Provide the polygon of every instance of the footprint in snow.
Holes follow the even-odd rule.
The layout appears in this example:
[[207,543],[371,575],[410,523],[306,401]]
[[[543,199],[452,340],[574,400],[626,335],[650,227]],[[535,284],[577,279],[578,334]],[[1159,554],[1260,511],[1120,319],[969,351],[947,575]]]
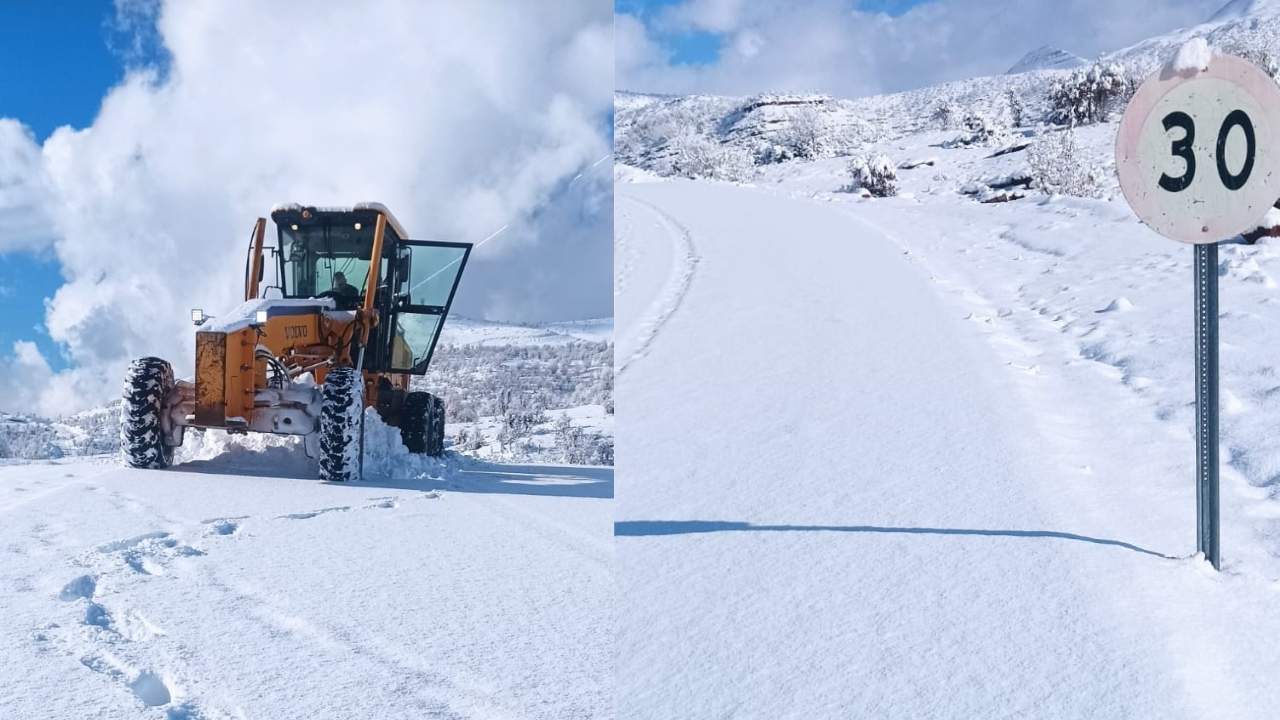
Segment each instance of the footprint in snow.
[[335,507],[324,508],[313,511],[288,514],[276,517],[279,519],[290,519],[297,520],[310,519],[323,514],[333,512],[345,512],[351,509],[349,506],[339,506]]
[[117,657],[108,653],[94,653],[80,657],[80,661],[86,668],[106,676],[126,686],[138,700],[148,707],[156,707],[168,704],[172,701],[175,693],[171,682],[161,674],[149,669],[139,670],[132,668]]
[[379,497],[375,498],[370,498],[370,500],[373,504],[364,506],[367,509],[393,509],[397,507],[398,503],[395,497]]
[[172,698],[171,689],[161,676],[151,671],[143,671],[128,685],[134,693],[145,705],[153,707],[168,704]]
[[60,599],[67,601],[73,601],[82,598],[91,598],[96,589],[97,579],[90,575],[82,575],[68,582],[62,589],[59,595]]
[[205,524],[209,525],[208,534],[222,536],[227,536],[235,534],[240,528],[239,520],[244,518],[218,518],[204,521]]
[[164,575],[164,561],[177,557],[192,557],[206,555],[203,551],[189,545],[182,544],[169,533],[162,531],[155,531],[102,544],[97,549],[100,553],[108,555],[118,555],[127,567],[138,573],[148,575]]
[[162,531],[154,531],[135,536],[102,544],[98,546],[98,550],[103,553],[109,553],[132,548],[149,540],[157,540],[164,541],[170,538],[170,533]]
[[95,602],[90,601],[86,607],[84,618],[84,624],[110,630],[112,623],[111,616],[105,607]]

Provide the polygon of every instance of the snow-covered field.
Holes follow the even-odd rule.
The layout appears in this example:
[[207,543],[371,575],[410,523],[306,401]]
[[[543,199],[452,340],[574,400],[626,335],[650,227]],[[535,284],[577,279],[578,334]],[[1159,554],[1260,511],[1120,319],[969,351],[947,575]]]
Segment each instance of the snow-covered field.
[[[1001,147],[943,147],[960,133],[928,123],[929,104],[890,113],[912,101],[964,100],[973,87],[1027,88],[1022,75],[845,104],[845,110],[884,108],[858,153],[888,155],[895,165],[932,161],[898,173],[899,196],[867,199],[848,191],[847,157],[791,161],[754,167],[745,183],[659,178],[644,170],[619,167],[615,227],[620,278],[617,305],[621,468],[616,527],[621,594],[626,600],[619,636],[619,705],[621,717],[914,717],[1273,718],[1280,714],[1280,689],[1269,676],[1280,661],[1280,616],[1273,611],[1280,586],[1280,448],[1272,438],[1280,416],[1280,325],[1270,321],[1280,277],[1280,246],[1231,244],[1221,247],[1223,572],[1195,556],[1191,249],[1158,237],[1135,219],[1116,189],[1110,161],[1115,122],[1076,129],[1079,166],[1097,172],[1096,198],[1055,197],[1017,187],[1022,199],[985,205],[963,192],[975,183],[1029,173],[1027,151],[989,157]],[[1009,143],[1042,141],[1054,133],[1028,122]],[[683,104],[710,112],[729,105],[694,99]],[[1128,54],[1178,46],[1160,39]]]
[[0,707],[5,718],[596,718],[612,711],[615,588],[610,537],[612,470],[607,468],[487,464],[453,455],[442,461],[408,457],[376,426],[367,444],[365,481],[349,485],[320,483],[299,448],[261,440],[229,445],[211,438],[186,450],[190,459],[166,471],[121,469],[110,457],[0,466],[0,602],[6,618],[0,630],[5,659],[0,668]]

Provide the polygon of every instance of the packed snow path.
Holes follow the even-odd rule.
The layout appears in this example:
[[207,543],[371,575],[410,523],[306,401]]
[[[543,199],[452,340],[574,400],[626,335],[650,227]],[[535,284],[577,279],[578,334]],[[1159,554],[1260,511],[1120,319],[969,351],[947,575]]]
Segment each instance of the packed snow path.
[[[105,461],[0,466],[0,607],[5,608],[0,637],[6,659],[0,671],[0,716],[7,718],[596,718],[612,711],[614,574],[610,530],[612,471],[597,468],[480,465],[448,470],[441,478],[338,485],[307,478],[238,475],[254,463],[242,456],[235,463],[205,460],[162,471],[122,469]],[[258,457],[258,473],[271,457]]]
[[[1188,435],[1158,423],[1117,377],[1076,354],[1051,367],[1055,346],[1029,347],[1013,333],[993,333],[991,320],[1011,311],[984,305],[980,292],[936,278],[884,228],[915,229],[926,216],[909,202],[870,211],[719,183],[672,181],[618,185],[619,212],[661,214],[666,221],[618,223],[632,252],[673,247],[672,228],[687,231],[700,256],[683,301],[619,381],[618,405],[627,422],[617,452],[627,477],[619,489],[616,531],[621,595],[618,680],[621,717],[913,717],[1266,718],[1280,715],[1280,688],[1269,675],[1280,663],[1274,570],[1248,530],[1231,530],[1223,544],[1257,564],[1217,574],[1195,557]],[[655,303],[655,297],[620,294],[619,317]]]
[[688,232],[657,208],[633,197],[620,196],[616,199],[615,280],[615,296],[619,299],[616,325],[617,375],[622,376],[634,361],[643,355],[663,324],[678,308],[691,282],[698,257]]

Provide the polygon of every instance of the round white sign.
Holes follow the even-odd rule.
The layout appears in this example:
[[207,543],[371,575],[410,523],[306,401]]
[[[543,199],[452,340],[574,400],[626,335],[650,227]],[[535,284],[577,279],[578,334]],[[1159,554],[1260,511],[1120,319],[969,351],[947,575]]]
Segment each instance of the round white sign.
[[1215,54],[1207,68],[1176,73],[1169,66],[1147,79],[1132,98],[1122,118],[1116,141],[1116,166],[1122,192],[1139,218],[1159,234],[1185,243],[1214,243],[1253,229],[1280,196],[1280,88],[1266,73],[1240,58]]

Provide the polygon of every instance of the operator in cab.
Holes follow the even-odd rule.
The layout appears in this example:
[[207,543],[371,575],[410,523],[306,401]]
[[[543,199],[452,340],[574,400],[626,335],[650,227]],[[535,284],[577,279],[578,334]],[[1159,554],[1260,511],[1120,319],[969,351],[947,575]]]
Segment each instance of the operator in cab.
[[343,310],[355,309],[359,302],[359,290],[347,282],[344,272],[335,272],[333,276],[333,284],[330,290],[321,293],[316,297],[329,297],[333,298],[338,309]]

